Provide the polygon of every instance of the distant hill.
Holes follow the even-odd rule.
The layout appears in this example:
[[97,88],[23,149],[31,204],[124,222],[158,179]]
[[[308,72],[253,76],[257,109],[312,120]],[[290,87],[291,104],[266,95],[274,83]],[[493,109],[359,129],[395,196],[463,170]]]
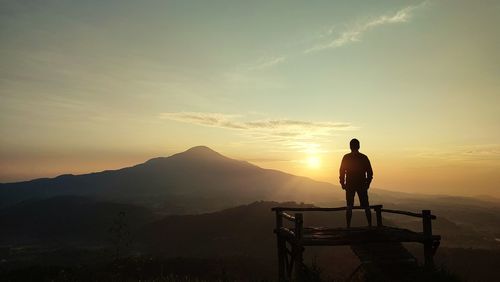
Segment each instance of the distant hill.
[[0,224],[2,231],[0,235],[0,245],[36,245],[64,247],[77,246],[101,246],[110,243],[110,230],[117,221],[126,226],[128,232],[132,232],[159,217],[146,208],[126,204],[97,201],[92,199],[79,196],[58,196],[47,199],[26,201],[0,210]]
[[[195,214],[215,211],[256,201],[291,201],[308,203],[320,206],[340,206],[345,205],[343,192],[338,186],[269,169],[264,169],[244,161],[228,158],[204,146],[198,146],[181,153],[166,157],[155,158],[132,167],[80,175],[62,175],[55,178],[47,178],[15,183],[0,184],[0,209],[23,203],[47,199],[58,196],[72,196],[89,198],[99,202],[111,202],[144,207],[163,214]],[[474,246],[488,248],[500,248],[500,206],[497,202],[468,197],[429,195],[404,193],[370,188],[370,202],[384,205],[387,208],[415,211],[430,209],[438,216],[434,230],[452,240],[444,240],[442,244],[450,244],[455,247]],[[422,224],[417,220],[412,221],[402,217],[396,216],[392,219],[400,225],[419,230]]]
[[[10,266],[23,265],[27,259],[35,264],[44,264],[48,262],[57,265],[79,265],[82,260],[92,264],[96,260],[103,261],[103,253],[109,258],[109,251],[104,251],[112,246],[109,230],[120,212],[125,212],[124,221],[127,225],[126,231],[130,231],[130,245],[123,247],[123,255],[146,254],[153,257],[172,258],[194,258],[212,261],[217,268],[222,269],[226,267],[229,274],[240,273],[244,277],[250,276],[261,279],[274,279],[276,268],[276,253],[275,236],[272,231],[274,227],[274,216],[270,209],[275,206],[293,206],[306,207],[311,205],[305,204],[268,202],[262,201],[204,214],[155,216],[144,209],[130,205],[96,201],[88,198],[61,196],[50,199],[25,202],[0,210],[0,225],[2,229],[0,236],[0,246],[6,250],[0,257],[6,260]],[[499,266],[500,251],[493,249],[449,248],[441,246],[438,251],[436,259],[438,265],[444,264],[448,269],[466,279],[477,281],[485,281],[494,276]],[[342,282],[360,263],[348,247],[323,247],[321,248],[308,248],[305,254],[305,262],[310,264],[314,259],[323,270],[323,275]],[[304,223],[310,226],[328,225],[333,226],[343,226],[345,222],[345,214],[341,212],[328,213],[319,212],[305,214]],[[354,215],[354,225],[365,225],[364,216],[361,211]],[[180,260],[175,266],[182,269],[193,267],[189,260]],[[249,265],[243,269],[236,267],[228,262],[235,259],[245,262]],[[439,233],[449,227],[452,232],[460,231],[455,225],[449,226],[441,226]],[[410,245],[417,256],[421,256],[421,246]],[[462,239],[443,236],[444,242]],[[389,225],[395,223],[389,218],[384,218],[384,223]]]
[[[123,247],[123,254],[132,255],[137,253],[169,258],[201,258],[210,259],[245,258],[250,261],[259,261],[263,265],[267,265],[266,269],[267,273],[258,273],[258,276],[274,278],[276,254],[275,237],[272,231],[275,225],[275,218],[270,208],[277,206],[311,207],[311,204],[284,203],[261,201],[204,214],[190,215],[170,215],[161,217],[155,216],[141,208],[130,205],[96,201],[88,198],[72,196],[59,196],[51,199],[35,200],[0,209],[0,224],[2,228],[0,235],[0,252],[2,247],[8,249],[4,255],[0,254],[0,259],[5,259],[14,267],[29,258],[34,264],[50,262],[57,264],[66,264],[69,259],[74,266],[84,261],[102,260],[102,254],[109,254],[113,247],[110,230],[119,213],[124,212],[125,231],[130,244]],[[314,213],[305,217],[307,224],[329,224],[335,226],[344,226],[345,214],[340,212],[332,214]],[[341,255],[349,254],[348,248],[342,248],[336,252],[335,260],[340,259]],[[355,215],[353,225],[365,224],[363,215]],[[349,267],[354,269],[356,261],[351,253]],[[317,253],[308,253],[308,260]],[[76,250],[88,250],[83,253]],[[68,259],[68,253],[73,255]]]
[[0,208],[27,200],[48,198],[61,195],[88,196],[104,200],[109,200],[142,205],[167,213],[193,213],[210,211],[259,200],[299,201],[313,203],[326,199],[343,199],[341,190],[331,184],[268,169],[264,169],[247,162],[228,158],[204,146],[198,146],[181,153],[170,156],[151,159],[144,163],[122,169],[79,175],[63,175],[53,178],[37,179],[23,182],[0,184]]

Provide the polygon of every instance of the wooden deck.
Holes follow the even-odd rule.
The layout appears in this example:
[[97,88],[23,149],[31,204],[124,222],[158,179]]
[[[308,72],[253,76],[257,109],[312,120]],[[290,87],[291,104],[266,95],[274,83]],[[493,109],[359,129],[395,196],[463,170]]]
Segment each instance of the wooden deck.
[[[370,243],[391,242],[414,242],[423,243],[426,239],[424,233],[420,232],[416,232],[406,229],[394,227],[383,226],[381,227],[374,227],[370,228],[366,227],[339,228],[317,227],[303,227],[302,242],[301,240],[303,246],[333,246],[358,244],[372,242]],[[295,235],[292,230],[282,227],[280,230],[280,235],[288,238],[293,239]],[[439,241],[442,237],[438,235],[432,235],[432,241]]]
[[[401,243],[408,242],[423,243],[424,249],[425,266],[433,267],[433,257],[440,243],[441,237],[437,235],[433,235],[431,221],[437,218],[428,210],[424,210],[420,213],[385,209],[380,205],[368,207],[376,212],[376,227],[365,227],[337,228],[317,226],[304,226],[303,213],[297,212],[320,211],[329,212],[346,210],[346,207],[330,208],[291,208],[277,207],[272,209],[276,214],[276,227],[279,267],[279,281],[292,281],[295,273],[296,278],[304,266],[302,259],[305,246],[332,246],[349,245],[360,260],[362,264],[382,265],[409,264],[417,264],[416,260],[404,247]],[[382,212],[422,218],[422,232],[416,232],[411,230],[383,225],[382,218]],[[284,227],[283,220],[287,220],[293,223],[293,228]],[[352,209],[365,209],[359,206]],[[296,212],[294,215],[289,214],[290,211]]]

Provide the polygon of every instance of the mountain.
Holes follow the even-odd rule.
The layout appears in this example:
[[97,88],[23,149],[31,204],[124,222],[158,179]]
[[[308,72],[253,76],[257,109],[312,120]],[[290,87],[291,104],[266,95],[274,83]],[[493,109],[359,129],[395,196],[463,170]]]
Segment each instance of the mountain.
[[[345,206],[344,195],[338,186],[288,174],[279,171],[261,168],[246,162],[228,158],[202,145],[169,157],[155,158],[132,167],[81,175],[64,175],[50,179],[46,178],[23,182],[0,185],[0,209],[17,205],[18,209],[36,210],[34,206],[26,205],[39,200],[49,200],[53,197],[61,196],[82,197],[101,203],[111,202],[151,209],[156,213],[167,214],[197,214],[215,211],[256,201],[291,201],[308,203],[320,206]],[[388,208],[419,212],[423,209],[431,209],[438,217],[433,226],[434,230],[448,239],[443,241],[444,245],[455,247],[465,247],[500,248],[500,205],[493,201],[485,201],[474,198],[439,195],[428,195],[404,193],[370,188],[370,203],[381,204]],[[398,225],[420,230],[422,222],[394,215],[391,219]]]
[[53,178],[37,179],[23,182],[0,184],[0,208],[31,199],[44,199],[56,196],[66,195],[92,197],[98,199],[147,206],[166,213],[196,213],[214,210],[259,200],[297,201],[313,203],[326,199],[343,199],[342,193],[338,188],[330,184],[269,169],[264,169],[244,161],[228,158],[204,146],[199,146],[171,156],[155,158],[134,166],[116,170],[112,170],[80,175],[63,175]]

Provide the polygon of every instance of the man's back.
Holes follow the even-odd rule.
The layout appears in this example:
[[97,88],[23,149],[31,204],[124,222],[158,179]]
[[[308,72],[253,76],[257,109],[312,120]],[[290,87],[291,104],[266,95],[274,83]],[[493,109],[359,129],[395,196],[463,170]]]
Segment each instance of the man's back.
[[368,224],[371,228],[371,211],[369,207],[368,190],[373,177],[373,173],[370,162],[367,156],[359,152],[360,145],[359,140],[353,138],[350,142],[351,153],[347,154],[343,157],[340,169],[340,175],[339,177],[341,186],[346,192],[346,202],[347,206],[346,211],[346,216],[347,228],[350,228],[352,215],[352,208],[354,204],[354,198],[355,194],[358,194],[360,205],[365,208],[365,212]]
[[362,186],[368,182],[370,182],[373,176],[373,173],[370,162],[367,156],[359,152],[352,152],[347,154],[343,157],[340,169],[340,179],[341,183],[345,183],[348,188],[357,189],[362,188]]

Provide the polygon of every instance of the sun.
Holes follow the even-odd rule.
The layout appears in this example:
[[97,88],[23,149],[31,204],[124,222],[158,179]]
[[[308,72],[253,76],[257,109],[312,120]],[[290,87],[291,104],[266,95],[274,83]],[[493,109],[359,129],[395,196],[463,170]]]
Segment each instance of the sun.
[[307,160],[307,164],[309,168],[313,169],[317,169],[320,168],[321,164],[321,159],[319,157],[315,156],[309,156]]

